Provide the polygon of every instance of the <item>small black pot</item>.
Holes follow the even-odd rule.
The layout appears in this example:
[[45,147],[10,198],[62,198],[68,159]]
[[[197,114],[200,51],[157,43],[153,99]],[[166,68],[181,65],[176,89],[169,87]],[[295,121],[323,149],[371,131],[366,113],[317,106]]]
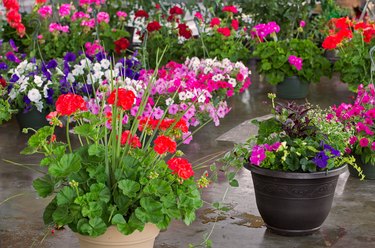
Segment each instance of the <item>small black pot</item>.
[[24,113],[23,113],[21,109],[16,115],[16,118],[19,125],[21,132],[23,128],[32,128],[36,130],[44,126],[49,125],[48,120],[47,122],[46,117],[49,113],[46,109],[41,112],[33,108],[28,112]]
[[260,168],[256,166],[248,165],[244,166],[252,172],[256,201],[258,209],[267,227],[274,232],[281,235],[292,236],[298,236],[311,234],[318,230],[328,215],[330,211],[338,178],[340,174],[346,170],[346,165],[342,167],[326,172],[300,173],[276,171]]
[[[365,177],[364,179],[369,180],[375,180],[375,166],[374,164],[364,163],[361,158],[361,156],[356,155],[353,157],[355,157],[357,165],[362,169],[362,173],[366,176]],[[351,166],[349,166],[349,171],[351,176],[355,177],[360,178],[357,171]]]
[[292,76],[284,79],[284,81],[277,84],[276,87],[276,96],[283,99],[300,99],[304,98],[308,95],[309,89],[309,83],[303,80],[302,80],[297,76]]

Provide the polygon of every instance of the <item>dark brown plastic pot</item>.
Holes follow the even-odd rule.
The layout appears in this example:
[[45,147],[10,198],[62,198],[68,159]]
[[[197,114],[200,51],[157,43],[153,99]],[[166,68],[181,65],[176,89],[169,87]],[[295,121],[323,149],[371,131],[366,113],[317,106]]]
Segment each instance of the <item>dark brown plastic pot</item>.
[[28,112],[24,113],[23,113],[21,109],[16,115],[16,118],[19,125],[21,132],[23,128],[32,128],[36,130],[44,126],[49,125],[48,120],[47,122],[46,117],[49,113],[46,109],[41,112],[33,108]]
[[284,81],[276,85],[276,93],[277,97],[284,99],[298,99],[305,98],[307,95],[309,91],[309,83],[303,80],[302,80],[297,76],[292,76],[284,79]]
[[276,171],[260,168],[256,166],[247,165],[245,167],[251,171],[253,180],[257,207],[267,227],[274,232],[281,235],[294,236],[298,236],[311,234],[318,230],[324,222],[330,211],[338,178],[340,174],[346,170],[346,166],[325,172],[303,173],[299,173]]

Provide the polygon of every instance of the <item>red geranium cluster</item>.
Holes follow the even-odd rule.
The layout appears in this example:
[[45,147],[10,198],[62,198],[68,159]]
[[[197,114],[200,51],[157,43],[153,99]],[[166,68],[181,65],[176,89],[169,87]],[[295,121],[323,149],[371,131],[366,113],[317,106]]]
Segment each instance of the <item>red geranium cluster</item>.
[[6,15],[7,21],[12,28],[15,28],[19,36],[22,37],[25,35],[26,29],[24,25],[22,23],[22,17],[20,13],[19,12],[19,4],[17,0],[3,0],[3,3],[6,10]]
[[179,36],[181,36],[185,38],[186,39],[190,39],[192,36],[192,32],[190,28],[184,23],[180,23],[178,26],[178,30]]
[[153,21],[149,23],[148,23],[147,27],[147,31],[151,33],[152,32],[157,31],[161,29],[161,26],[159,22],[157,21]]
[[56,102],[56,109],[57,113],[63,116],[69,116],[78,111],[87,111],[87,108],[86,103],[82,97],[82,96],[70,93],[66,94],[60,95]]
[[119,54],[123,51],[127,51],[125,50],[129,47],[130,43],[128,39],[124,38],[121,38],[119,39],[114,42],[115,46],[115,52]]
[[149,17],[148,13],[144,10],[139,10],[135,12],[135,18],[133,19],[142,18],[143,18],[143,17],[147,19]]
[[130,131],[128,130],[127,130],[123,132],[121,136],[121,145],[129,144],[134,148],[139,148],[141,147],[141,143],[139,139],[136,135],[131,135]]
[[217,32],[227,37],[229,37],[231,34],[231,30],[227,27],[221,27],[217,29]]
[[229,12],[234,14],[238,13],[238,11],[236,7],[237,6],[224,6],[222,10],[224,12]]
[[180,178],[185,180],[188,179],[194,175],[194,170],[193,172],[192,166],[188,161],[187,159],[181,158],[172,158],[167,162],[168,166],[168,168],[172,170],[173,172],[173,174],[177,174]]
[[169,11],[170,15],[183,15],[184,13],[183,9],[177,6],[172,7]]
[[334,18],[329,22],[333,25],[333,29],[330,30],[330,35],[325,38],[322,45],[323,48],[329,50],[335,49],[344,41],[353,38],[353,32],[360,32],[363,37],[363,42],[369,43],[375,35],[375,24],[373,24],[362,22],[357,22],[348,18],[348,17],[338,18],[339,19]]
[[169,137],[167,136],[161,135],[157,137],[154,142],[154,149],[157,153],[161,155],[167,152],[172,153],[176,152],[177,145],[175,141]]
[[[125,88],[119,88],[117,91],[115,88],[115,90],[111,92],[110,96],[108,97],[107,102],[110,104],[114,104],[119,107],[120,107],[124,110],[130,110],[134,103],[135,97],[135,95],[133,91],[124,89]],[[116,98],[117,96],[117,100]]]

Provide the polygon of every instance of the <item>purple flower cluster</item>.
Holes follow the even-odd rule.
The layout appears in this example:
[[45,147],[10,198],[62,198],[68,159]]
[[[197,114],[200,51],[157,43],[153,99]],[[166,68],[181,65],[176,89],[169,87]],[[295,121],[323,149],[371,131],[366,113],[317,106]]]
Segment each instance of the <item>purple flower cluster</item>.
[[253,27],[251,31],[252,38],[259,38],[260,41],[263,41],[264,38],[273,33],[278,33],[280,30],[280,26],[275,22],[270,22],[266,24],[262,23],[261,23]]
[[303,63],[302,64],[303,60],[303,59],[293,55],[290,55],[288,59],[288,63],[289,61],[290,65],[295,66],[295,67],[299,72],[302,69]]
[[250,158],[250,162],[251,164],[259,166],[266,158],[266,151],[277,151],[279,148],[281,144],[280,142],[277,142],[271,145],[268,144],[256,145],[252,148],[252,152]]
[[340,151],[337,150],[330,146],[326,144],[323,144],[323,150],[317,153],[315,157],[311,160],[320,168],[326,168],[329,159],[337,157],[341,156],[340,155]]

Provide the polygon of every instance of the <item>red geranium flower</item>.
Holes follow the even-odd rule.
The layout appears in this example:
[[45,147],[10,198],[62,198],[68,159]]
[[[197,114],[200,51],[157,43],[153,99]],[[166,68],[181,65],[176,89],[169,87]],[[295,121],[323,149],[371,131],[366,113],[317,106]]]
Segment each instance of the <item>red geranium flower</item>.
[[25,35],[26,31],[26,29],[24,25],[22,24],[24,23],[16,23],[14,26],[14,27],[16,30],[18,34],[21,38]]
[[368,43],[371,41],[375,34],[375,30],[372,28],[368,28],[370,29],[367,29],[363,32],[364,40],[367,44]]
[[148,23],[147,28],[148,32],[150,32],[150,33],[154,31],[157,31],[161,29],[161,26],[159,22],[158,21],[155,21]]
[[212,19],[210,23],[210,27],[219,26],[221,22],[219,18],[215,17],[213,18]]
[[12,9],[18,11],[19,9],[19,4],[17,0],[3,0],[3,4],[6,9],[8,10]]
[[135,12],[135,19],[139,17],[140,18],[145,17],[143,18],[148,18],[149,16],[147,12],[143,10],[139,10]]
[[239,21],[235,19],[233,19],[231,23],[232,28],[237,31],[239,28]]
[[[134,103],[135,95],[133,91],[124,89],[125,88],[119,88],[117,92],[116,88],[113,92],[112,90],[112,92],[108,98],[107,101],[109,104],[115,104],[116,96],[117,94],[117,99],[116,106],[120,107],[124,110],[130,110]],[[118,91],[118,95],[117,93]]]
[[[131,135],[129,130],[127,130],[123,132],[121,136],[121,145],[130,144],[133,148],[137,148],[141,147],[141,143],[139,139],[136,135]],[[130,138],[129,136],[130,134]]]
[[171,8],[169,12],[171,16],[172,15],[183,15],[184,12],[183,9],[177,6],[175,6]]
[[192,166],[188,161],[187,159],[181,158],[172,158],[166,163],[168,164],[168,168],[172,170],[174,175],[175,174],[176,174],[181,178],[185,180],[193,176],[194,174],[194,170],[193,172]]
[[341,17],[343,18],[333,19],[333,22],[336,28],[341,29],[348,29],[351,25],[351,23],[348,17]]
[[166,152],[173,153],[176,151],[177,146],[176,142],[169,137],[167,136],[161,135],[157,137],[154,142],[154,149],[159,155],[166,153]]
[[38,4],[42,5],[46,3],[47,0],[36,0],[35,3]]
[[70,93],[66,94],[60,95],[56,102],[56,110],[60,115],[65,116],[69,116],[78,111],[87,111],[86,103],[82,97],[82,96],[77,95],[75,94]]
[[192,36],[192,32],[189,27],[186,24],[182,23],[184,24],[179,24],[178,27],[179,31],[178,31],[180,36],[184,37],[186,39],[190,39]]
[[330,35],[332,36],[327,36],[323,42],[322,45],[323,48],[327,50],[331,50],[336,48],[337,46],[341,41],[341,39],[335,35]]
[[115,46],[115,52],[119,54],[123,51],[127,51],[125,50],[129,47],[130,43],[126,38],[121,38],[119,39],[114,42]]
[[7,12],[6,16],[8,23],[10,23],[12,27],[12,23],[20,23],[22,19],[22,18],[19,12],[15,9],[11,9],[11,10]]
[[4,78],[0,78],[0,84],[2,87],[6,87],[7,85],[6,80]]
[[223,35],[227,37],[229,37],[231,34],[231,32],[229,28],[228,27],[224,27],[222,28],[218,28],[217,31]]
[[224,6],[222,10],[224,12],[230,12],[235,14],[239,12],[238,11],[236,7],[237,6]]

